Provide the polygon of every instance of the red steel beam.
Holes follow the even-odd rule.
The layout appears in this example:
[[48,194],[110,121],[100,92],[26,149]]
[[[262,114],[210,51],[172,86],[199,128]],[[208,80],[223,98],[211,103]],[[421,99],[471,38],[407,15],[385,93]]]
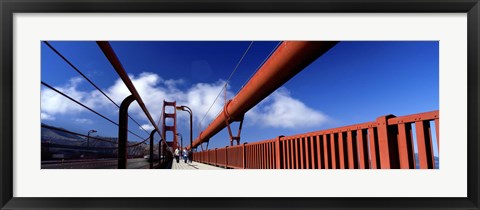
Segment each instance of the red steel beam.
[[273,92],[322,55],[338,43],[329,41],[284,41],[249,81],[225,108],[223,112],[228,112],[221,114],[204,130],[200,134],[190,147],[197,147],[202,143],[207,141],[216,134],[226,127],[227,114],[233,119],[238,119],[249,110]]
[[137,102],[151,123],[162,138],[163,139],[164,139],[162,134],[150,114],[145,105],[143,101],[128,75],[123,66],[110,45],[109,42],[105,41],[97,41],[97,44],[100,48],[106,57],[112,65],[119,76],[127,87],[130,92],[135,98]]
[[344,145],[344,136],[342,132],[339,132],[338,135],[339,154],[340,169],[345,169],[345,162]]

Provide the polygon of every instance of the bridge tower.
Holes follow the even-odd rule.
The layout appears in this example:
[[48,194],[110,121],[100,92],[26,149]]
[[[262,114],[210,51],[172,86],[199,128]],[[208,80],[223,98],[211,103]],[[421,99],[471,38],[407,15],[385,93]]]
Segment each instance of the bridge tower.
[[166,143],[167,141],[167,146],[172,148],[172,150],[175,150],[178,146],[179,145],[177,140],[176,113],[176,101],[170,102],[168,102],[164,100],[163,103],[162,116],[162,134],[165,139]]

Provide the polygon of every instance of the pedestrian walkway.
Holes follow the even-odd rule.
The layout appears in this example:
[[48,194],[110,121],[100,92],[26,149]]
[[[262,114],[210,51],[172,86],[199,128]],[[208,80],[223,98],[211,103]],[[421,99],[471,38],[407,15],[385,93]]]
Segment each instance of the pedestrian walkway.
[[196,170],[194,169],[209,170],[223,169],[225,168],[217,167],[213,166],[197,162],[193,161],[192,163],[184,163],[184,161],[180,161],[178,164],[175,160],[173,160],[172,167],[172,169],[179,170],[189,169]]

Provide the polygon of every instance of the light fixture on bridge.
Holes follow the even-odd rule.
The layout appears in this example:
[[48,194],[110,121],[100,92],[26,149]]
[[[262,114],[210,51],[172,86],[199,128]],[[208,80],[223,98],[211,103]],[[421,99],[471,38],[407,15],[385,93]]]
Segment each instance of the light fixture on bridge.
[[88,130],[87,139],[87,148],[89,148],[89,141],[90,135],[91,133],[95,133],[98,131],[94,130],[90,130],[89,132]]

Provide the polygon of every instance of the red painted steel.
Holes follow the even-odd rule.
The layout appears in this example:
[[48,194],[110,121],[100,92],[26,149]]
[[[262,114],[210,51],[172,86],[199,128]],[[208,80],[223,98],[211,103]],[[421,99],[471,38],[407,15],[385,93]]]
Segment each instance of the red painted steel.
[[258,157],[259,163],[259,165],[262,170],[263,167],[263,156],[262,151],[263,151],[261,147],[263,145],[257,144],[257,154],[259,158]]
[[348,168],[350,169],[354,169],[354,157],[353,146],[352,131],[348,131],[347,134],[347,142],[348,160]]
[[359,169],[365,169],[365,162],[364,145],[364,139],[363,130],[361,129],[359,130],[357,130],[357,151],[358,157]]
[[434,160],[431,139],[430,129],[430,125],[428,122],[422,121],[417,121],[419,122],[415,122],[417,136],[418,154],[419,158],[420,168],[425,169],[429,168],[433,168]]
[[319,169],[323,168],[322,165],[322,161],[321,157],[322,157],[321,147],[321,143],[320,136],[314,136],[314,137],[316,141],[317,159],[318,167]]
[[311,137],[307,137],[309,142],[310,142],[310,156],[308,156],[306,157],[310,158],[311,163],[311,167],[309,168],[314,169],[319,167],[316,167],[315,160],[316,160],[315,153],[315,141],[313,136]]
[[287,151],[286,146],[287,142],[284,138],[281,142],[282,148],[282,160],[283,160],[281,169],[287,169],[287,158],[286,158],[288,154]]
[[249,161],[249,168],[255,168],[254,162],[255,160],[253,152],[253,149],[254,145],[249,145],[248,148],[249,154],[249,158],[251,158],[247,161]]
[[339,132],[338,135],[339,155],[340,169],[345,169],[345,163],[344,148],[344,144],[343,133]]
[[245,167],[243,167],[247,169],[252,167],[250,167],[250,162],[248,162],[252,159],[250,155],[250,149],[248,148],[251,146],[245,143],[243,144],[244,146],[245,160],[243,162],[245,163]]
[[243,143],[242,146],[242,168],[245,169],[246,167],[246,160],[245,162],[246,158],[245,145],[245,143]]
[[[170,102],[164,100],[163,102],[162,115],[162,134],[164,138],[165,141],[168,142],[171,140],[171,142],[173,142],[172,146],[173,150],[177,149],[178,145],[177,133],[176,112],[176,101]],[[166,133],[168,131],[172,132],[173,136],[172,134],[173,139],[168,139]],[[173,113],[167,113],[166,111],[166,107],[172,107]],[[173,123],[173,125],[167,125],[166,123],[167,119],[171,119]],[[183,150],[183,148],[180,149]]]
[[265,159],[265,155],[266,153],[264,147],[265,144],[260,144],[258,145],[259,149],[259,156],[261,157],[260,160],[261,168],[264,169],[265,169],[265,163],[266,163]]
[[229,148],[228,146],[227,146],[224,151],[224,159],[223,161],[226,169],[227,168],[229,167],[228,155],[229,151],[228,152]]
[[377,128],[379,149],[380,163],[380,168],[382,169],[386,169],[390,168],[390,163],[389,142],[389,137],[387,127],[387,116],[384,116],[377,118]]
[[437,119],[439,118],[435,119],[435,125],[436,133],[437,147],[438,155],[440,154],[439,143],[439,119]]
[[271,145],[273,143],[269,143],[267,144],[269,156],[268,154],[267,158],[268,162],[266,163],[268,163],[268,167],[266,168],[271,169],[272,167],[272,161],[274,157]]
[[266,155],[267,157],[268,153],[267,147],[268,143],[264,144],[261,144],[260,147],[261,151],[265,151],[260,153],[262,153],[262,161],[263,169],[266,169],[268,166],[268,161]]
[[302,137],[298,138],[297,140],[299,143],[299,149],[300,153],[299,157],[300,161],[300,169],[304,169],[305,167],[304,150],[304,142]]
[[260,145],[258,144],[256,144],[255,147],[256,155],[255,153],[257,165],[256,169],[257,168],[261,169],[262,168],[262,164],[260,163],[262,163],[260,151],[260,147],[259,149]]
[[291,169],[291,156],[292,158],[291,151],[291,146],[290,139],[286,138],[285,137],[285,142],[286,146],[285,144],[286,151],[285,156],[286,156],[285,160],[286,158],[286,169]]
[[265,158],[266,158],[266,168],[269,169],[271,164],[272,154],[270,150],[270,144],[272,143],[268,143],[265,145],[267,152],[267,154]]
[[268,169],[268,155],[269,157],[268,148],[268,143],[261,145],[262,152],[263,151],[264,151],[266,152],[262,155],[263,159],[263,167],[264,169]]
[[254,167],[257,168],[261,168],[259,154],[258,144],[254,145],[254,154],[255,160],[254,158],[255,162]]
[[407,141],[411,141],[411,138],[407,137],[407,133],[410,134],[411,130],[410,128],[407,132],[407,126],[403,123],[399,124],[398,125],[398,134],[397,138],[398,144],[399,153],[400,167],[402,169],[406,169],[410,168],[410,157],[411,159],[409,152],[409,146],[408,148],[409,142]]
[[270,155],[268,156],[269,160],[269,169],[275,168],[274,165],[275,159],[276,157],[274,149],[273,150],[274,143],[271,142],[267,145],[269,145],[269,151]]
[[258,168],[257,163],[258,160],[256,152],[256,145],[252,145],[251,149],[252,161],[252,168]]
[[256,154],[258,162],[257,165],[258,163],[258,168],[262,169],[262,161],[261,150],[260,146],[262,145],[258,144],[256,146],[256,153],[258,154]]
[[[232,120],[235,120],[241,116],[289,80],[311,63],[338,43],[339,42],[316,42],[294,41],[284,41],[262,66],[257,72],[224,109],[228,113]],[[226,114],[220,114],[205,130],[201,132],[197,139],[193,143],[193,147],[197,147],[202,143],[207,141],[221,130],[226,127]]]
[[261,168],[264,169],[266,164],[265,157],[265,152],[266,152],[264,148],[264,144],[260,144],[259,147],[260,160]]
[[270,159],[271,155],[269,145],[271,144],[269,143],[268,143],[263,146],[266,148],[264,148],[267,152],[265,156],[264,154],[265,162],[265,167],[267,170],[270,166],[270,161],[271,157]]
[[256,160],[254,152],[255,145],[251,145],[249,149],[250,157],[251,158],[250,161],[250,168],[256,168],[255,162]]
[[294,139],[290,138],[289,140],[290,148],[289,146],[290,164],[290,169],[296,168],[295,167],[295,144]]
[[438,111],[433,111],[429,112],[426,112],[415,114],[404,116],[392,118],[388,119],[388,125],[393,125],[401,123],[411,122],[422,121],[428,120],[439,119]]
[[[117,73],[127,87],[130,92],[134,97],[151,124],[160,135],[161,135],[161,132],[157,125],[154,121],[146,107],[143,101],[128,75],[125,70],[123,66],[110,45],[109,42],[105,41],[98,41],[96,42],[106,57],[114,68]],[[164,140],[163,136],[161,136]]]
[[[277,168],[276,162],[277,158],[277,156],[279,160],[279,157],[277,155],[276,146],[276,142],[271,142],[270,145],[272,157],[271,155],[271,169],[273,169]],[[280,168],[279,166],[278,168]]]
[[264,151],[265,151],[264,155],[263,156],[264,164],[263,164],[265,169],[268,169],[269,165],[268,162],[269,164],[269,154],[270,156],[268,149],[268,143],[267,143],[263,145],[261,145],[261,146],[263,150]]
[[335,145],[336,145],[334,133],[331,133],[330,136],[331,155],[331,159],[332,169],[337,169],[336,154],[337,156],[337,154],[335,150]]
[[[344,168],[385,168],[385,161],[382,156],[382,147],[389,152],[388,159],[394,159],[400,161],[397,167],[414,169],[415,165],[413,153],[413,134],[411,124],[415,122],[416,130],[416,135],[421,168],[434,168],[433,146],[430,126],[430,122],[435,121],[436,126],[439,122],[438,111],[398,117],[390,115],[388,120],[386,116],[377,118],[377,121],[338,128],[318,131],[267,140],[239,146],[235,146],[200,152],[201,155],[195,153],[194,158],[210,162],[221,167],[236,168],[285,168],[289,169],[310,168],[342,168],[342,161]],[[380,139],[381,135],[386,135],[387,142],[390,146],[380,145]],[[398,151],[393,150],[392,148],[398,149]]]
[[302,137],[301,139],[302,145],[301,149],[303,150],[302,158],[303,160],[304,166],[303,164],[303,169],[308,169],[309,162],[308,153],[308,148],[307,150],[308,144],[305,137]]
[[329,152],[328,143],[328,136],[329,135],[325,134],[323,136],[323,141],[324,149],[323,147],[324,151],[323,150],[324,154],[324,161],[325,169],[331,169],[331,168],[329,164],[329,155],[327,154],[329,154],[328,150]]
[[373,169],[377,169],[377,153],[375,135],[375,129],[373,128],[368,128],[368,135],[370,147],[370,168]]
[[281,136],[277,137],[275,147],[275,158],[276,156],[275,160],[276,160],[275,164],[275,168],[279,169],[283,168],[281,166],[281,158],[280,154],[281,148],[280,150],[281,146],[280,147],[281,142],[280,140]]
[[299,139],[297,138],[294,139],[295,145],[295,150],[294,148],[295,156],[295,168],[298,169],[300,168],[300,156],[299,152],[300,154]]

